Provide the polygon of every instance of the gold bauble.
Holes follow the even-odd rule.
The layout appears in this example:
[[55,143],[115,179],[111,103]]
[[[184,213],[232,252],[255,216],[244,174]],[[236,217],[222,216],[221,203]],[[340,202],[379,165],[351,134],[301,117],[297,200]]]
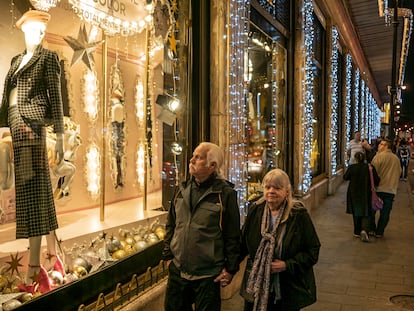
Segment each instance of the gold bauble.
[[112,258],[116,259],[120,259],[126,256],[127,254],[125,250],[122,249],[120,250],[115,251],[112,255]]
[[133,245],[135,242],[134,238],[132,237],[127,237],[126,239],[125,237],[125,242],[129,245]]
[[125,246],[124,249],[124,250],[128,255],[134,253],[135,251],[134,247],[132,247],[134,246],[129,244]]
[[155,233],[160,240],[163,240],[165,236],[166,232],[166,230],[162,227],[158,227],[155,229]]
[[5,276],[1,275],[0,276],[0,290],[1,290],[7,286],[8,282],[7,278]]
[[133,237],[136,242],[143,240],[143,239],[142,235],[138,234],[137,235],[133,235],[135,236]]
[[83,277],[83,276],[87,275],[87,271],[85,267],[81,266],[75,266],[73,269],[73,273],[79,278]]

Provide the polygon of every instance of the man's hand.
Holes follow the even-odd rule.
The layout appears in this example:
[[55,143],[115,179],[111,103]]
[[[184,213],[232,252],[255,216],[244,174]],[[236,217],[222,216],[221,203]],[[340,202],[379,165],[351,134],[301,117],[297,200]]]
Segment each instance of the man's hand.
[[223,268],[221,273],[214,279],[214,282],[220,282],[221,286],[221,287],[225,287],[231,283],[233,276],[233,275],[227,272],[225,268]]
[[64,156],[63,139],[63,134],[57,134],[56,135],[55,154],[54,153],[55,164],[58,165],[62,162]]

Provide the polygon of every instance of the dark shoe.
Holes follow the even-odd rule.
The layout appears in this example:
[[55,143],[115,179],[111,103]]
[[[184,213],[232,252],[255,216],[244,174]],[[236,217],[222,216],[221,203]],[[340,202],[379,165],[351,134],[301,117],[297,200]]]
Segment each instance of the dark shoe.
[[376,238],[382,238],[384,236],[380,234],[376,234]]
[[370,236],[375,236],[376,235],[375,231],[369,231],[368,234]]
[[361,241],[365,242],[369,242],[369,237],[366,231],[364,230],[362,230],[361,233]]

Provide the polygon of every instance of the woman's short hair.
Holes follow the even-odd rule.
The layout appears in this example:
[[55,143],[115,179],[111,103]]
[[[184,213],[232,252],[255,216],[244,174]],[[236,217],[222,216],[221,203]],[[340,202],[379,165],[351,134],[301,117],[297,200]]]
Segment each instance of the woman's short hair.
[[289,177],[283,170],[279,169],[272,169],[265,175],[262,182],[262,186],[264,187],[268,185],[273,185],[279,188],[282,188],[290,192],[291,192],[291,185]]
[[287,203],[284,214],[282,218],[282,222],[286,221],[293,206],[295,202],[293,198],[291,182],[289,177],[286,172],[281,169],[276,168],[269,171],[264,177],[262,183],[263,188],[267,186],[272,185],[276,187],[285,189],[288,193],[286,199]]
[[224,178],[223,170],[222,168],[224,160],[224,153],[222,149],[217,145],[213,143],[209,142],[203,142],[199,144],[199,147],[206,148],[207,152],[206,155],[207,163],[208,167],[212,163],[216,163],[216,172],[218,177],[220,178]]

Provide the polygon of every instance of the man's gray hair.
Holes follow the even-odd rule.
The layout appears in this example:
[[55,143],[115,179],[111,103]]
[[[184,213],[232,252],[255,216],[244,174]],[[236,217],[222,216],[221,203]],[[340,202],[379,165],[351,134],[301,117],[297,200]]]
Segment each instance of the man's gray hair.
[[224,162],[224,153],[222,149],[217,145],[213,143],[209,142],[203,142],[198,145],[207,149],[207,151],[206,158],[208,167],[212,162],[216,163],[216,169],[217,177],[220,178],[224,178],[223,169],[222,167]]

